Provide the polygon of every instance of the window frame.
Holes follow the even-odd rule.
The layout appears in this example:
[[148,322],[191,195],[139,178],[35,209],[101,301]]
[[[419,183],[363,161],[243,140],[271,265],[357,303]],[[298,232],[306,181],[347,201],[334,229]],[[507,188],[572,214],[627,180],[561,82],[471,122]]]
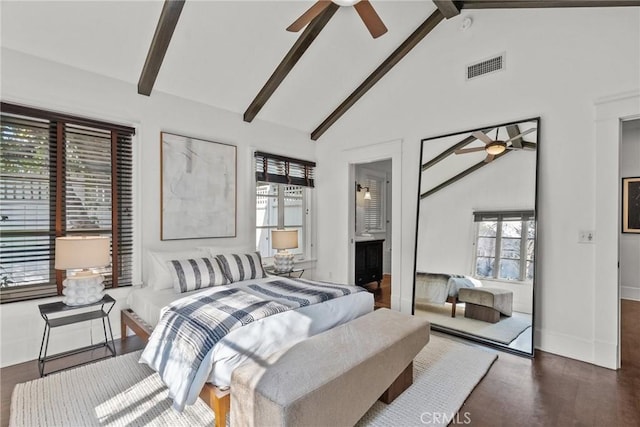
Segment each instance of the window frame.
[[[310,187],[290,184],[286,184],[262,181],[256,181],[255,186],[254,209],[257,214],[257,197],[277,197],[278,201],[278,209],[277,213],[278,219],[276,225],[257,225],[257,221],[254,221],[255,225],[255,234],[259,230],[272,230],[288,228],[300,228],[302,244],[300,249],[301,253],[295,253],[295,259],[299,261],[311,259],[311,247],[312,249],[310,226],[311,222],[310,217],[312,211],[311,200],[312,199]],[[284,187],[299,187],[302,191],[302,222],[300,225],[296,224],[285,224],[285,212],[286,206],[284,202],[285,196]],[[278,185],[278,192],[277,196],[260,194],[258,192],[258,186],[265,185]],[[270,261],[274,256],[266,256],[261,253],[262,259]],[[258,245],[256,245],[256,251],[260,252]],[[268,238],[270,241],[270,232]]]
[[[49,236],[49,259],[50,266],[48,282],[2,287],[0,291],[0,303],[15,302],[61,295],[65,276],[65,272],[53,268],[55,256],[55,237],[78,234],[109,234],[112,242],[112,262],[109,270],[120,272],[114,275],[110,288],[130,285],[134,282],[135,268],[134,264],[136,239],[133,225],[135,209],[134,192],[134,174],[135,152],[133,142],[135,129],[131,127],[24,106],[2,102],[0,108],[2,115],[22,117],[26,120],[42,120],[48,122],[50,130],[49,135],[48,152],[51,157],[48,169],[50,174],[49,187],[50,220],[47,227],[37,230],[38,235]],[[65,162],[67,138],[65,132],[69,125],[70,129],[82,127],[108,132],[104,140],[110,144],[111,160],[110,164],[111,208],[111,220],[110,229],[78,231],[66,228],[65,212],[67,208],[65,202],[68,191],[64,184],[67,177]],[[124,270],[127,283],[120,283],[119,279]],[[120,251],[121,241],[128,242]],[[19,238],[19,230],[14,233]]]
[[[532,262],[532,269],[535,269],[535,259],[528,259],[528,244],[529,240],[533,240],[535,245],[536,222],[532,211],[505,211],[501,212],[474,212],[474,231],[472,265],[473,277],[480,280],[501,281],[509,283],[532,283],[532,280],[527,278],[527,263]],[[519,266],[519,275],[518,279],[511,279],[500,277],[500,264],[502,260],[514,260],[502,256],[503,224],[506,222],[520,222]],[[492,256],[479,256],[478,253],[479,238],[490,238],[495,239],[495,243]],[[492,269],[493,275],[489,277],[478,275],[478,271],[477,267],[479,258],[493,258],[493,264]],[[496,222],[496,236],[480,236],[481,222]],[[528,235],[530,221],[533,225],[534,231],[534,237],[529,239]],[[480,219],[477,217],[484,216],[494,215],[496,218]],[[520,216],[519,220],[513,217]],[[510,237],[503,237],[507,239]]]

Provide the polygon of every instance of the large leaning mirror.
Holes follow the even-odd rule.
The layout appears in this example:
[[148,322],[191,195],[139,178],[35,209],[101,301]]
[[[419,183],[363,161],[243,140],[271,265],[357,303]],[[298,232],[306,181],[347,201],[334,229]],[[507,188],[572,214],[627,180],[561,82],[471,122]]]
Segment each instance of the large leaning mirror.
[[496,346],[515,353],[533,356],[533,327],[536,237],[536,185],[539,117],[522,121],[495,125],[422,140],[415,266],[414,299],[414,314],[428,318],[434,329]]

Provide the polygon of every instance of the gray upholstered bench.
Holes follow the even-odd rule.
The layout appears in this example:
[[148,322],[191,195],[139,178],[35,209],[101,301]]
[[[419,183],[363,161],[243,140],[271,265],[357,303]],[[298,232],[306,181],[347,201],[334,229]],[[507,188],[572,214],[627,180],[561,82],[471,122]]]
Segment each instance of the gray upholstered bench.
[[353,426],[379,398],[388,403],[412,383],[412,360],[429,341],[429,323],[423,319],[385,309],[380,309],[304,341],[271,356],[265,360],[253,360],[242,365],[233,372],[231,382],[231,424],[239,426],[320,426]]
[[465,317],[495,323],[499,321],[501,313],[507,316],[512,316],[513,295],[512,291],[496,288],[477,287],[475,288],[463,288],[458,291],[458,300],[465,303]]

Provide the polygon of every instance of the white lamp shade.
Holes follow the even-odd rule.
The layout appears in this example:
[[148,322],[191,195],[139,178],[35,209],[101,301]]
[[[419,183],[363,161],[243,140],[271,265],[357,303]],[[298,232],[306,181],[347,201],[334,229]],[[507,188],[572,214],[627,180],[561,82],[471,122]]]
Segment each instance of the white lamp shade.
[[110,238],[103,236],[67,236],[56,238],[55,251],[55,269],[61,270],[74,269],[83,269],[103,267],[109,264],[110,258]]
[[298,230],[272,230],[271,237],[272,248],[277,249],[289,249],[298,247]]

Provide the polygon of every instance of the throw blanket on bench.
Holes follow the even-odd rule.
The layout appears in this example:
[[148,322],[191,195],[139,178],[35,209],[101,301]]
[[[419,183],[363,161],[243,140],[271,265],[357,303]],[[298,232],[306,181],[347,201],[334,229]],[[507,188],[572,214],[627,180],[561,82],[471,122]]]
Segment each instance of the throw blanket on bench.
[[174,408],[181,411],[187,403],[188,396],[193,395],[194,387],[199,391],[205,383],[195,383],[196,374],[202,369],[211,369],[203,361],[218,341],[231,331],[240,327],[275,314],[325,301],[365,290],[357,287],[329,284],[283,278],[278,280],[265,283],[244,285],[240,287],[228,286],[221,286],[175,301],[168,306],[150,337],[147,345],[141,357],[141,361],[157,371],[169,390],[170,397],[174,400]]

